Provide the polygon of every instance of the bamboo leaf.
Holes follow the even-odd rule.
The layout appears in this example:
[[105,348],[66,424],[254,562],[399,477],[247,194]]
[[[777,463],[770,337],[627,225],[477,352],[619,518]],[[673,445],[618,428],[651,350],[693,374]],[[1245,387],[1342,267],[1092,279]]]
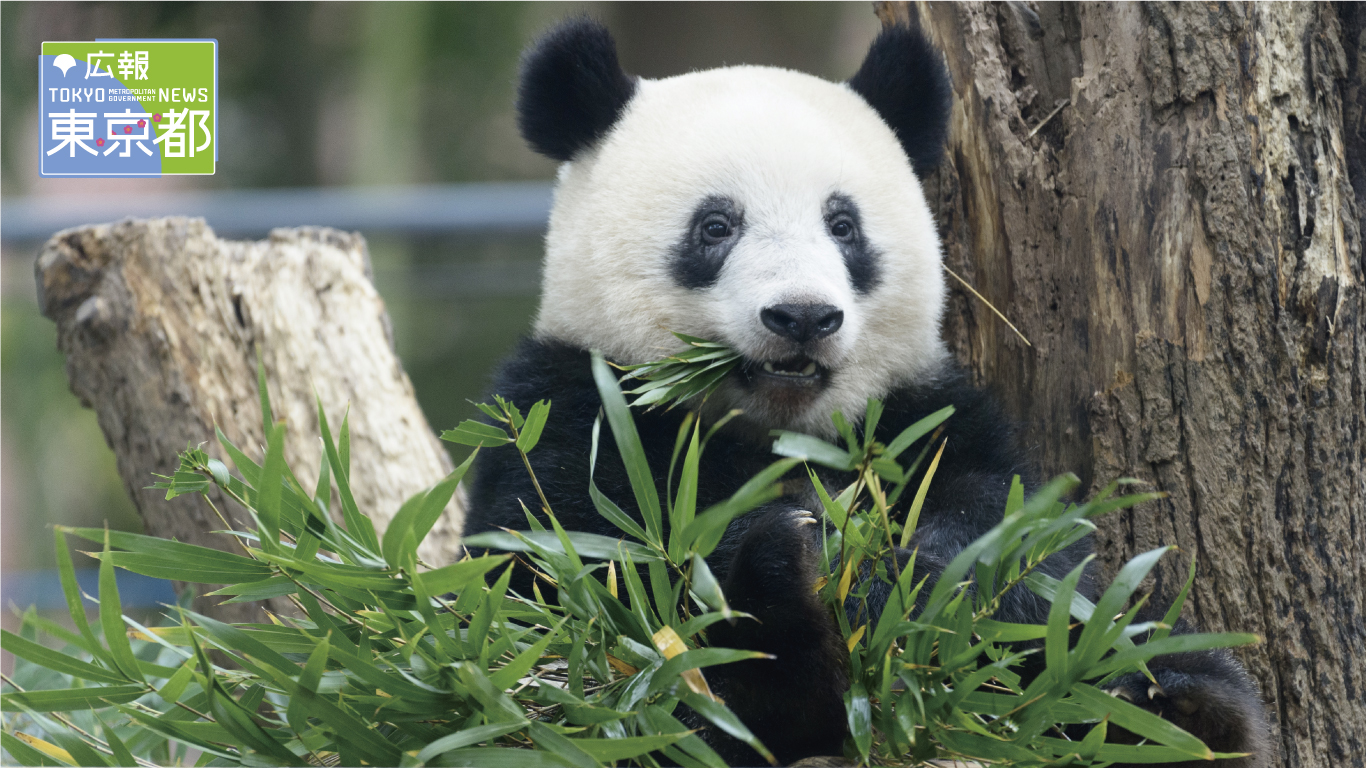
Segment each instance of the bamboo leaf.
[[[460,592],[472,584],[482,581],[484,574],[509,560],[509,555],[491,555],[461,561],[447,566],[421,573],[423,584],[430,594],[438,595],[450,592]],[[469,538],[465,543],[469,546]]]
[[1013,475],[1006,506],[1005,515],[1009,516],[1022,508],[1024,504],[1024,488],[1019,475]]
[[[489,680],[493,687],[502,690],[510,689],[535,666],[544,655],[550,643],[558,637],[561,630],[569,620],[568,616],[553,628],[545,632],[540,639],[518,655],[510,662],[490,675]],[[452,750],[457,747],[447,747]]]
[[[216,573],[232,577],[209,583],[238,583],[266,578],[272,574],[269,566],[247,557],[219,550],[151,536],[117,531],[109,531],[109,540],[114,547],[148,557],[122,559],[125,553],[115,552],[115,564],[124,568],[123,562],[149,568],[173,569],[182,568],[189,572]],[[99,544],[105,540],[105,529],[91,528],[72,528],[60,526],[56,529],[61,533],[69,533]]]
[[653,543],[657,546],[662,546],[662,541],[652,540],[641,526],[623,511],[617,504],[603,494],[596,485],[594,478],[602,417],[600,412],[594,422],[591,435],[589,490],[590,497],[600,515],[607,519],[626,533],[641,541]]
[[50,649],[6,630],[0,630],[0,636],[4,650],[45,668],[82,679],[97,682],[120,684],[127,683],[130,679],[124,675],[84,661],[67,654]]
[[245,574],[237,570],[215,570],[215,564],[164,558],[120,551],[106,553],[96,552],[86,553],[102,562],[108,561],[116,567],[153,578],[208,584],[235,583],[246,580],[259,580],[269,573],[269,567],[262,563],[257,569],[257,573]]
[[[465,538],[465,546],[510,551],[535,551],[539,548],[558,554],[566,554],[564,547],[555,531],[490,531]],[[660,561],[661,557],[658,553],[642,545],[597,534],[573,531],[566,534],[576,553],[583,557],[605,560],[621,560],[623,550],[628,551],[636,562]]]
[[527,726],[527,734],[536,743],[538,747],[551,753],[577,768],[597,768],[598,763],[594,758],[578,747],[575,740],[571,740],[557,733],[545,725],[537,721],[531,721]]
[[1098,658],[1108,649],[1108,643],[1103,642],[1107,631],[1113,624],[1111,617],[1120,613],[1142,581],[1165,553],[1175,548],[1170,546],[1159,548],[1137,555],[1124,565],[1097,602],[1092,617],[1087,622],[1077,643],[1076,654],[1085,663]]
[[904,549],[910,546],[910,540],[918,526],[918,520],[932,480],[947,443],[947,438],[945,438],[923,477],[908,513],[904,524],[900,541],[900,547]]
[[379,552],[380,547],[372,522],[358,511],[349,483],[349,435],[347,419],[344,418],[342,429],[342,443],[344,450],[339,449],[333,441],[321,400],[317,399],[319,426],[322,433],[325,454],[331,466],[331,472],[336,482],[338,492],[342,502],[343,518],[347,530],[356,541],[373,556]]
[[140,727],[169,739],[179,741],[212,755],[230,760],[238,761],[240,755],[226,749],[221,744],[201,737],[191,728],[192,724],[172,719],[172,713],[162,717],[155,717],[143,711],[124,705],[118,705],[117,710],[135,720]]
[[296,593],[299,589],[298,583],[285,576],[277,576],[268,579],[244,584],[233,585],[208,593],[211,596],[231,595],[236,596],[224,601],[222,604],[260,601]]
[[[712,666],[753,659],[770,659],[775,657],[762,652],[721,648],[700,648],[685,651],[667,659],[659,668],[655,674],[651,689],[655,692],[662,691],[686,671]],[[695,682],[684,680],[697,694],[710,695],[709,691],[694,689]]]
[[471,768],[572,768],[576,763],[571,762],[550,752],[537,750],[500,748],[473,748],[453,750],[440,755],[433,764],[443,766],[467,766]]
[[794,458],[780,460],[771,464],[748,481],[728,499],[712,506],[697,516],[681,534],[680,551],[693,552],[705,558],[714,551],[728,526],[736,518],[760,505],[781,495],[782,489],[777,482],[800,461]]
[[1087,678],[1099,678],[1121,671],[1158,656],[1179,653],[1184,653],[1259,643],[1260,639],[1256,634],[1242,633],[1200,633],[1169,636],[1159,640],[1155,640],[1120,651],[1107,658],[1098,666],[1088,671]]
[[86,612],[65,537],[66,530],[58,525],[54,530],[55,546],[60,580],[70,616],[86,644],[86,649],[109,667],[114,667],[113,657],[96,638],[86,616]]
[[516,444],[518,450],[524,453],[529,453],[539,441],[547,419],[551,403],[549,400],[542,400],[535,403],[527,414],[524,424],[520,429]]
[[1155,631],[1153,637],[1154,642],[1165,639],[1176,625],[1179,619],[1181,611],[1193,585],[1196,571],[1196,558],[1192,556],[1188,570],[1188,576],[1181,590],[1165,615],[1162,622],[1165,626]]
[[721,587],[703,558],[694,552],[691,556],[691,588],[693,592],[710,610],[718,612],[725,617],[729,617],[732,612],[726,600]]
[[[122,619],[122,610],[112,561],[106,557],[101,559],[99,575],[100,620],[104,631],[105,637],[116,667],[130,680],[143,682],[143,677],[131,648]],[[110,550],[108,534],[106,533],[103,552],[107,556]]]
[[1212,751],[1197,738],[1174,724],[1117,697],[1111,696],[1089,685],[1078,685],[1071,692],[1071,697],[1091,712],[1094,717],[1102,719],[1108,717],[1110,722],[1141,737],[1154,740],[1164,745],[1180,751],[1186,756],[1204,760],[1214,760]]
[[275,420],[273,414],[268,390],[266,373],[260,349],[257,347],[257,363],[258,393],[262,418],[263,435],[269,435]]
[[285,422],[280,422],[267,432],[267,449],[253,506],[263,529],[264,536],[262,542],[268,551],[277,550],[279,544],[280,512],[285,472],[284,450],[283,443],[285,431]]
[[263,643],[252,633],[235,626],[221,622],[191,611],[185,610],[184,614],[192,618],[204,631],[208,639],[225,651],[235,652],[270,666],[287,674],[297,674],[298,666]]
[[675,750],[680,750],[700,768],[726,768],[726,764],[714,750],[661,706],[652,704],[645,707],[644,715],[648,722],[660,733],[680,734],[684,737],[671,749],[665,751],[666,755],[674,756],[680,754]]
[[469,446],[482,447],[504,445],[513,442],[504,429],[472,420],[466,420],[452,430],[443,431],[440,438],[446,441]]
[[302,733],[307,730],[308,725],[309,705],[316,696],[330,650],[329,640],[325,636],[312,651],[298,677],[298,690],[290,699],[286,713],[286,718],[290,726],[297,733]]
[[654,751],[660,750],[677,742],[689,734],[685,733],[652,735],[617,738],[578,738],[572,740],[575,745],[600,763],[609,763],[644,756]]
[[954,406],[948,406],[927,416],[908,427],[889,443],[883,453],[887,458],[895,459],[903,452],[921,438],[936,428],[951,416],[955,411]]
[[99,722],[104,737],[113,757],[112,765],[121,766],[134,766],[138,764],[136,759],[114,729],[109,726],[97,712],[93,714]]
[[[46,735],[56,744],[57,749],[51,753],[55,755],[63,753],[77,766],[108,766],[109,764],[104,758],[81,739],[71,732],[59,728],[47,731]],[[40,740],[34,739],[32,743],[37,746]],[[44,743],[49,747],[53,745]]]
[[190,682],[194,679],[194,660],[190,659],[184,662],[177,670],[162,686],[156,693],[168,703],[177,703],[183,695]]
[[[215,424],[215,434],[220,444],[233,462],[239,473],[249,486],[254,488],[258,485],[260,466],[234,445],[226,436],[219,427]],[[269,434],[268,430],[262,434]]]
[[1056,597],[1053,600],[1048,617],[1045,650],[1047,667],[1059,681],[1067,679],[1069,669],[1070,608],[1077,586],[1090,557],[1071,570],[1062,581]]
[[775,432],[778,438],[771,448],[772,452],[779,455],[812,462],[838,470],[851,471],[858,465],[858,456],[813,436],[806,434],[779,430]]
[[[0,744],[11,757],[18,761],[15,765],[32,766],[56,766],[73,765],[74,761],[65,751],[55,746],[22,732],[11,733],[7,730],[0,734]],[[46,749],[38,749],[36,743],[41,743]]]
[[385,560],[392,568],[411,567],[408,560],[415,557],[417,545],[422,541],[445,510],[460,483],[478,454],[477,449],[451,473],[431,489],[415,495],[405,502],[389,523],[383,536],[382,551]]
[[97,686],[81,688],[0,693],[0,708],[4,711],[21,711],[21,705],[40,712],[82,710],[107,706],[101,702],[122,703],[132,701],[148,693],[148,688],[143,685],[120,685],[116,686]]
[[866,761],[871,750],[872,736],[872,718],[871,707],[866,689],[861,681],[855,681],[845,695],[845,702],[847,713],[849,732],[861,756]]
[[595,351],[592,356],[592,368],[594,377],[618,450],[627,470],[628,478],[637,502],[637,506],[643,516],[649,541],[662,542],[662,513],[654,480],[637,431],[623,395],[601,354]]
[[62,729],[54,729],[47,734],[57,745],[65,750],[78,766],[110,766],[106,756],[98,752],[73,732]]
[[701,424],[698,420],[693,426],[680,478],[677,496],[670,510],[670,527],[669,546],[670,558],[676,561],[686,560],[684,540],[676,533],[685,531],[696,516],[700,451],[699,442]]
[[[430,743],[417,754],[416,758],[419,763],[429,763],[434,758],[447,752],[487,741],[491,742],[498,737],[520,730],[525,727],[525,723],[513,722],[511,723],[500,723],[464,729],[448,735]],[[481,750],[491,752],[495,750]]]

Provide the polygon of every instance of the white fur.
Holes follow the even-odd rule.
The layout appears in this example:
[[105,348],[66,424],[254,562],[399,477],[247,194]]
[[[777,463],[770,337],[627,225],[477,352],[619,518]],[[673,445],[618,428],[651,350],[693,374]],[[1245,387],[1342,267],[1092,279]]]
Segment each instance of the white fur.
[[[936,229],[919,183],[893,132],[870,106],[846,86],[784,69],[745,66],[698,72],[656,81],[643,80],[620,120],[598,146],[560,168],[547,241],[543,296],[534,333],[598,350],[618,362],[644,362],[682,348],[670,330],[727,343],[754,360],[774,359],[768,349],[774,336],[761,323],[760,310],[778,303],[800,301],[832,304],[844,311],[843,327],[823,343],[817,359],[833,371],[830,386],[802,414],[776,413],[735,385],[721,388],[714,396],[723,407],[739,407],[762,425],[829,435],[832,410],[857,419],[868,397],[883,395],[899,384],[932,376],[947,357],[938,329],[945,295]],[[691,289],[678,286],[670,272],[674,246],[682,239],[699,201],[713,195],[731,197],[743,208],[744,230],[711,288]],[[838,248],[826,232],[824,203],[836,191],[851,198],[860,212],[863,236],[880,254],[880,284],[866,296],[855,292]]]

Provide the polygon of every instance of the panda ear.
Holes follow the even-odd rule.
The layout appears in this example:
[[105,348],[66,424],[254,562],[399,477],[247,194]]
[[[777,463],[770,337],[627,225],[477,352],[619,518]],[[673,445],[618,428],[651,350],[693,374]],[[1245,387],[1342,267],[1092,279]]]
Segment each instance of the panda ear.
[[636,82],[619,67],[614,39],[603,25],[584,16],[563,23],[544,35],[523,54],[517,105],[518,123],[522,135],[535,151],[557,160],[567,161],[602,138],[616,121],[635,92]]
[[875,40],[858,72],[848,81],[848,85],[875,109],[893,130],[911,161],[914,172],[922,178],[938,165],[947,138],[953,84],[940,54],[919,29],[901,25],[885,27]]

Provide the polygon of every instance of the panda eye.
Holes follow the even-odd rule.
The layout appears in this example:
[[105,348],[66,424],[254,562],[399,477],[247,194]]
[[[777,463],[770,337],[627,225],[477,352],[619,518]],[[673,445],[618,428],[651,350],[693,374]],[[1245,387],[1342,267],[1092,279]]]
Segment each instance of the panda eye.
[[715,244],[724,240],[731,235],[732,230],[728,221],[719,218],[715,218],[704,222],[702,228],[703,240],[709,244]]
[[852,238],[855,232],[854,224],[849,220],[841,218],[834,221],[829,225],[829,230],[832,236],[840,240],[847,240]]

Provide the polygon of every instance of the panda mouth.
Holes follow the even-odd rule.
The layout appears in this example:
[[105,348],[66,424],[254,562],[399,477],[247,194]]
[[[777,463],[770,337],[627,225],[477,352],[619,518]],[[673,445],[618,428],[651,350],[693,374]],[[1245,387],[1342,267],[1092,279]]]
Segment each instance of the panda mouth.
[[745,373],[751,381],[758,380],[789,385],[808,386],[819,384],[827,374],[827,369],[805,355],[779,361],[748,361],[745,366]]

